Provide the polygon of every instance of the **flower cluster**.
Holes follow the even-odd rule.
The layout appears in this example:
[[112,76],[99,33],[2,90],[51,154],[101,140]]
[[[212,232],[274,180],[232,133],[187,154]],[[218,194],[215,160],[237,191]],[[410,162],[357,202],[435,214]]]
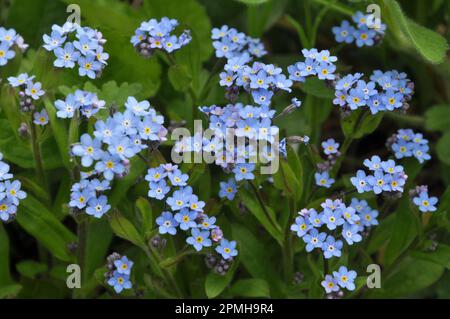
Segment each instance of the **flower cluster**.
[[292,65],[288,66],[289,79],[295,82],[304,82],[306,78],[310,76],[317,76],[321,80],[333,80],[337,77],[334,73],[336,69],[334,62],[338,61],[336,56],[331,56],[329,50],[323,50],[319,51],[313,47],[311,50],[303,49],[302,53],[305,59],[303,62],[298,62]]
[[224,68],[224,72],[220,73],[220,85],[225,87],[227,91],[227,98],[232,101],[236,99],[241,88],[252,95],[254,102],[260,105],[270,105],[273,95],[280,90],[291,92],[292,81],[288,79],[282,72],[282,69],[272,64],[266,64],[259,62],[254,62],[251,66],[247,64],[250,60],[248,53],[243,55],[230,59]]
[[17,53],[14,50],[14,45],[23,52],[28,48],[28,45],[24,43],[24,39],[13,29],[6,29],[0,26],[0,66],[3,66],[7,64],[9,60],[13,59]]
[[323,141],[321,145],[324,153],[327,157],[326,161],[317,164],[318,171],[315,175],[316,186],[328,188],[336,181],[334,179],[330,178],[329,171],[334,165],[336,163],[336,159],[342,154],[339,151],[339,145],[334,139],[330,138],[325,141]]
[[343,20],[340,26],[333,27],[332,30],[335,36],[335,40],[339,43],[345,42],[346,43],[356,42],[357,47],[368,46],[372,46],[380,42],[384,36],[386,25],[382,23],[380,19],[376,18],[371,14],[364,14],[359,11],[353,15],[352,20],[356,24],[356,28],[351,25],[348,20]]
[[133,97],[128,97],[124,112],[118,112],[104,120],[99,120],[95,123],[94,138],[87,134],[82,135],[79,143],[73,145],[71,150],[73,155],[80,158],[82,167],[89,170],[81,173],[81,181],[73,185],[71,191],[71,200],[68,206],[80,210],[85,209],[86,213],[100,219],[111,208],[107,201],[107,197],[101,194],[110,189],[110,184],[115,176],[122,177],[128,173],[129,169],[130,159],[145,149],[155,147],[162,141],[166,140],[167,131],[163,125],[164,121],[163,116],[157,115],[155,110],[150,105],[148,101],[139,102]]
[[56,116],[60,118],[73,118],[75,114],[80,113],[83,117],[89,118],[95,114],[101,109],[103,109],[105,105],[105,101],[99,99],[97,94],[86,91],[80,90],[76,90],[74,94],[70,94],[63,100],[55,100],[55,106],[57,110]]
[[23,73],[16,77],[9,77],[8,80],[10,85],[15,88],[19,88],[19,96],[20,101],[19,103],[21,112],[29,112],[35,110],[34,102],[40,99],[45,93],[40,82],[33,82],[35,76],[30,76],[26,73]]
[[152,56],[153,52],[157,49],[170,53],[188,44],[192,39],[189,30],[185,30],[181,35],[177,36],[172,33],[179,24],[177,20],[164,17],[160,21],[153,19],[142,22],[140,26],[135,31],[135,35],[131,37],[131,42],[141,55],[148,57]]
[[[321,204],[322,211],[318,212],[314,209],[304,209],[299,212],[299,215],[290,229],[295,232],[299,238],[302,238],[306,245],[306,251],[310,252],[315,248],[321,249],[325,258],[340,257],[343,244],[342,240],[336,239],[340,235],[350,245],[361,241],[362,237],[360,233],[374,225],[378,225],[377,217],[378,211],[371,209],[365,200],[360,200],[353,198],[349,207],[339,199],[334,200],[328,199]],[[337,227],[341,227],[340,231]],[[326,230],[321,232],[321,229]]]
[[[106,42],[101,32],[88,27],[82,27],[76,24],[67,21],[63,26],[53,25],[51,35],[44,34],[43,39],[44,43],[43,47],[48,51],[52,51],[57,59],[53,62],[54,66],[60,68],[74,68],[78,63],[78,71],[80,76],[86,76],[92,79],[98,78],[105,67],[109,58],[109,54],[105,52],[103,47]],[[75,38],[70,39],[71,33],[75,33]]]
[[356,271],[352,270],[348,270],[346,266],[341,266],[338,271],[334,271],[332,276],[330,275],[326,275],[324,280],[321,283],[322,287],[324,288],[326,293],[329,294],[329,298],[335,298],[330,294],[335,293],[338,298],[342,295],[340,289],[340,288],[344,288],[351,291],[355,289],[355,285],[354,282],[357,276]]
[[406,157],[414,157],[421,163],[432,158],[428,153],[429,149],[428,140],[423,138],[423,135],[420,133],[416,133],[411,129],[399,129],[392,137],[388,139],[387,144],[388,148],[391,149],[397,159],[400,159]]
[[17,180],[12,180],[13,176],[10,172],[10,166],[3,161],[3,155],[4,154],[0,153],[0,219],[4,222],[9,222],[15,219],[20,200],[26,198],[26,193],[21,190],[21,182]]
[[358,193],[373,192],[377,195],[383,192],[395,192],[402,193],[408,176],[405,174],[403,166],[397,165],[394,160],[381,161],[379,156],[374,155],[369,159],[365,159],[363,164],[373,173],[368,175],[362,170],[358,170],[355,176],[351,178],[351,182],[357,189]]
[[[220,166],[228,172],[233,172],[235,181],[255,179],[253,172],[259,159],[264,164],[277,159],[278,155],[278,136],[279,130],[277,126],[272,125],[272,121],[275,111],[266,106],[261,107],[236,103],[221,107],[217,106],[201,107],[200,110],[209,117],[209,130],[213,133],[210,138],[198,134],[184,138],[176,143],[174,150],[180,153],[190,152],[203,153],[203,157],[211,157],[211,161]],[[223,186],[227,194],[235,193],[236,184],[229,181],[227,186]],[[237,143],[234,142],[237,137]]]
[[215,50],[216,57],[221,58],[223,57],[227,59],[229,63],[233,64],[240,61],[240,58],[248,61],[241,63],[244,64],[251,60],[250,56],[259,58],[263,56],[267,53],[263,45],[259,39],[251,37],[237,30],[226,25],[224,25],[220,28],[213,28],[211,37],[213,41],[213,45],[216,51]]
[[216,218],[210,217],[204,213],[205,202],[199,200],[198,196],[193,193],[192,187],[187,184],[189,176],[178,169],[177,165],[167,164],[161,164],[160,166],[149,169],[145,178],[149,183],[149,188],[148,197],[160,200],[165,200],[171,211],[165,211],[155,220],[159,227],[159,234],[166,234],[175,235],[178,228],[184,231],[189,231],[190,235],[185,241],[197,251],[201,251],[205,247],[211,247],[215,243],[219,243],[214,250],[221,255],[223,259],[227,260],[237,255],[236,242],[224,239],[222,230],[215,224]]
[[438,203],[438,198],[434,196],[430,197],[428,193],[428,187],[425,185],[420,185],[422,186],[418,186],[414,189],[410,190],[410,197],[412,197],[413,203],[418,207],[420,211],[424,213],[429,212],[433,212],[437,210],[436,204]]
[[412,96],[414,88],[414,83],[410,81],[405,73],[400,73],[395,70],[384,72],[377,70],[372,73],[369,81],[364,81],[362,73],[349,74],[336,81],[335,86],[335,97],[333,104],[340,106],[344,111],[369,108],[371,113],[375,114],[381,111],[392,111],[396,109],[401,109],[405,110],[409,108],[408,102]]
[[121,293],[125,289],[132,289],[132,284],[130,279],[131,271],[133,265],[133,261],[129,260],[126,256],[121,256],[116,253],[114,253],[107,257],[107,267],[108,271],[105,273],[105,277],[106,281],[109,286],[113,287],[116,293]]

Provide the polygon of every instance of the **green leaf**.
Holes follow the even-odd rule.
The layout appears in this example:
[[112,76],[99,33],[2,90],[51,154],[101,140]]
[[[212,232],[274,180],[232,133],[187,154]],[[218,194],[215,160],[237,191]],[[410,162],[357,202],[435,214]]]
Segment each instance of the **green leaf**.
[[341,120],[341,127],[343,132],[346,137],[350,137],[358,139],[375,131],[381,122],[383,117],[383,113],[379,113],[375,115],[371,115],[367,113],[369,111],[358,110],[352,112],[349,116]]
[[69,144],[68,131],[65,125],[63,119],[59,119],[56,115],[56,108],[51,101],[49,97],[44,97],[44,105],[49,117],[49,121],[53,132],[53,136],[55,137],[57,144],[59,148],[59,152],[65,167],[71,170],[71,166],[69,154]]
[[283,237],[280,225],[276,223],[275,216],[272,209],[266,205],[264,205],[270,216],[266,216],[266,215],[254,195],[249,194],[248,191],[240,190],[239,194],[244,204],[255,217],[259,221],[272,237],[276,239],[280,244],[283,242]]
[[289,2],[288,0],[243,0],[243,2],[249,5],[247,9],[247,22],[248,26],[247,31],[250,36],[257,37],[261,37],[263,33],[279,20]]
[[138,177],[142,175],[147,167],[143,160],[136,156],[130,160],[130,166],[131,168],[129,174],[115,183],[110,195],[109,198],[110,205],[114,207],[119,204],[123,197],[125,197],[129,188],[135,184]]
[[[392,29],[393,33],[397,36],[398,44],[407,42],[409,46],[414,47],[421,56],[428,61],[434,64],[437,64],[443,62],[448,48],[448,44],[444,37],[435,32],[424,27],[407,18],[404,14],[398,2],[394,0],[384,0],[384,4],[387,12],[389,28]],[[402,34],[398,34],[400,30]]]
[[85,255],[85,267],[82,274],[85,279],[90,278],[94,273],[97,268],[104,264],[106,255],[110,246],[111,241],[113,237],[113,233],[109,224],[106,219],[102,219],[98,220],[96,219],[90,221],[88,225],[87,236],[86,248]]
[[171,65],[168,71],[168,76],[170,81],[172,85],[175,90],[183,92],[187,90],[191,84],[192,78],[187,69],[184,65],[180,65],[179,64],[175,65]]
[[391,234],[390,239],[385,252],[385,265],[389,266],[399,257],[401,253],[407,249],[411,243],[418,233],[417,218],[413,215],[418,213],[411,209],[410,204],[409,198],[406,196],[402,201],[395,213],[395,220],[393,226],[394,232]]
[[271,287],[282,279],[273,265],[271,257],[267,252],[267,248],[265,244],[245,226],[238,224],[232,224],[232,238],[238,242],[239,246],[239,254],[241,263],[243,264],[246,270],[250,273],[253,278],[258,278],[263,279],[271,284]]
[[23,276],[33,279],[35,279],[37,275],[44,273],[48,270],[48,268],[46,264],[41,263],[31,260],[26,260],[18,263],[16,266],[17,271]]
[[9,239],[7,234],[2,224],[0,224],[0,286],[4,285],[9,284],[12,282],[11,273],[10,275],[9,253]]
[[450,142],[450,132],[446,132],[438,142],[436,147],[436,151],[439,159],[443,162],[449,165],[450,165],[450,146],[449,148]]
[[448,269],[450,269],[450,246],[441,243],[440,242],[434,251],[426,252],[419,251],[413,252],[412,251],[411,256],[414,257],[419,258],[423,260],[431,261]]
[[369,293],[368,297],[383,298],[396,298],[412,296],[417,292],[428,287],[437,281],[442,275],[445,268],[433,262],[411,257],[405,258],[388,277],[382,281],[381,289],[372,289]]
[[308,77],[305,82],[300,84],[300,89],[306,93],[319,98],[328,99],[333,99],[334,97],[334,92],[331,88],[327,87],[325,83],[317,78],[313,77]]
[[131,242],[140,248],[146,246],[144,240],[135,227],[132,223],[118,212],[111,213],[110,224],[112,229],[114,233],[118,236]]
[[144,235],[146,235],[150,233],[153,227],[153,217],[152,208],[148,200],[142,197],[137,199],[135,204],[141,217],[142,229]]
[[436,105],[429,109],[425,114],[426,122],[425,120],[425,125],[428,129],[433,130],[446,131],[450,130],[450,105]]
[[270,0],[235,0],[242,3],[243,3],[247,5],[257,5],[265,3],[269,1]]
[[245,297],[249,298],[266,297],[270,297],[270,288],[267,282],[262,279],[254,278],[252,279],[242,279],[238,281],[230,288],[229,293],[234,297]]
[[274,185],[277,188],[286,192],[286,194],[292,197],[297,201],[301,198],[302,192],[302,185],[298,179],[296,175],[287,162],[281,158],[279,162],[280,167],[277,173],[273,175]]
[[220,275],[214,272],[210,272],[207,276],[205,282],[205,291],[208,298],[214,298],[220,295],[231,282],[235,272],[238,267],[239,261],[239,257],[233,261],[232,266],[225,275]]
[[0,299],[13,298],[14,298],[19,294],[22,289],[22,286],[18,284],[14,284],[12,285],[4,286],[0,286]]
[[17,215],[17,221],[25,230],[33,236],[57,258],[67,262],[75,260],[68,250],[68,245],[76,241],[75,235],[64,226],[45,206],[29,194],[28,197],[21,201]]
[[[105,45],[105,51],[111,55],[101,77],[98,81],[104,83],[111,81],[134,83],[138,83],[142,85],[142,90],[141,94],[146,97],[154,95],[159,88],[161,80],[161,66],[156,58],[145,59],[139,55],[130,43],[130,39],[140,22],[152,16],[144,15],[143,10],[135,11],[128,4],[117,1],[91,0],[78,0],[77,2],[80,6],[83,18],[90,27],[98,28],[102,32],[104,37],[107,41]],[[72,0],[62,0],[68,4],[73,2]]]

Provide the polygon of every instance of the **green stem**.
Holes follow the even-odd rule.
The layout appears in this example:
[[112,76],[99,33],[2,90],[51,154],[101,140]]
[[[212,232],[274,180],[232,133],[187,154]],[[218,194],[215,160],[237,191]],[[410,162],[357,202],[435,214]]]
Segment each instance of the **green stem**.
[[43,184],[43,188],[49,193],[49,188],[44,169],[40,147],[37,136],[36,126],[33,121],[33,115],[31,115],[30,127],[31,135],[31,139],[33,151],[34,160],[36,167],[36,171],[38,179]]
[[161,263],[161,259],[157,252],[151,246],[149,247],[145,247],[144,250],[147,255],[149,259],[153,260],[155,264],[160,270],[163,277],[167,284],[171,286],[174,292],[178,298],[181,298],[183,295],[175,280],[175,279],[172,273],[166,269],[161,267],[160,265]]
[[254,181],[249,181],[249,185],[250,184],[252,189],[255,194],[260,205],[265,215],[271,224],[276,228],[277,228],[276,224],[277,224],[272,218],[268,211],[260,194],[256,186],[253,182]]
[[293,264],[294,254],[292,240],[292,234],[290,230],[290,226],[293,222],[297,211],[295,199],[290,199],[290,211],[288,220],[287,224],[285,228],[284,248],[284,252],[283,259],[284,263],[285,279],[288,284],[293,278]]
[[353,10],[341,4],[335,3],[330,3],[329,0],[313,0],[313,2],[323,5],[327,6],[331,9],[337,12],[342,13],[346,15],[351,16],[353,15]]

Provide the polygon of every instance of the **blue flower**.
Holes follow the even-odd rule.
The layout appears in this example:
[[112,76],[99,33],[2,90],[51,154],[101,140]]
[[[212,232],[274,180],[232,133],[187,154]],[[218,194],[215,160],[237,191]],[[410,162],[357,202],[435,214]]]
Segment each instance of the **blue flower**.
[[162,215],[155,219],[158,226],[159,224],[159,232],[160,234],[164,234],[169,233],[167,234],[175,235],[177,231],[176,228],[178,225],[178,223],[174,218],[172,213],[166,211],[161,214]]
[[85,57],[80,57],[78,61],[79,67],[79,75],[82,76],[87,76],[92,79],[96,79],[96,72],[100,70],[101,68],[101,63],[95,61],[95,56],[93,55],[89,55]]
[[212,244],[211,240],[209,239],[210,233],[209,231],[202,231],[194,227],[191,231],[191,236],[186,239],[187,243],[193,246],[196,251],[201,251],[203,247],[210,247]]
[[26,85],[31,82],[34,78],[34,76],[30,76],[26,73],[22,73],[17,77],[8,77],[8,81],[11,86],[14,87],[18,87],[24,85]]
[[173,187],[174,186],[186,186],[188,178],[189,178],[187,174],[183,174],[180,170],[175,170],[173,171],[168,173],[168,177]]
[[18,206],[19,204],[19,200],[26,198],[27,194],[23,191],[21,189],[21,182],[16,180],[14,181],[5,181],[3,185],[4,191],[5,194],[7,199],[11,201],[14,205]]
[[183,230],[188,230],[188,229],[197,227],[197,223],[195,221],[198,215],[198,213],[194,211],[192,211],[186,208],[182,209],[181,210],[181,211],[174,216],[175,220],[179,223],[180,228]]
[[205,230],[209,230],[214,229],[218,226],[215,225],[216,219],[216,217],[209,217],[203,214],[201,217],[201,221],[197,226],[202,229]]
[[81,163],[83,167],[89,167],[93,164],[94,160],[99,160],[104,152],[101,149],[101,141],[96,138],[92,139],[89,134],[83,134],[80,139],[80,144],[75,144],[72,148],[72,153],[77,156],[81,157]]
[[366,192],[371,190],[371,188],[368,182],[366,174],[363,170],[358,170],[355,177],[352,177],[351,180],[352,185],[356,187],[359,194],[360,193]]
[[306,244],[306,250],[307,252],[311,252],[314,248],[320,248],[323,246],[323,242],[325,241],[327,234],[324,232],[319,233],[317,229],[311,229],[308,233],[303,236],[303,239]]
[[31,97],[32,99],[37,100],[43,95],[45,94],[45,91],[41,89],[41,84],[40,82],[32,83],[29,82],[27,85],[25,92],[25,94]]
[[376,155],[373,155],[369,161],[369,159],[365,159],[363,163],[369,170],[376,171],[380,169],[381,167],[382,162],[380,157]]
[[173,192],[172,197],[168,197],[166,201],[167,204],[170,205],[172,210],[174,211],[189,207],[189,204],[192,194],[188,187],[185,187],[180,189]]
[[330,275],[326,275],[324,280],[321,282],[322,288],[323,286],[326,292],[326,293],[330,293],[339,291],[339,288],[337,280]]
[[334,256],[336,257],[340,257],[341,255],[341,251],[343,244],[341,240],[336,241],[334,237],[330,235],[329,234],[326,240],[323,244],[322,249],[324,253],[324,258],[329,259]]
[[108,150],[110,154],[118,156],[120,159],[124,160],[133,157],[135,154],[133,148],[133,146],[128,138],[124,137],[119,139],[112,140],[111,144],[109,145]]
[[60,118],[71,118],[74,116],[74,112],[79,109],[79,103],[75,101],[74,95],[68,95],[65,101],[61,100],[57,100],[55,103],[55,107],[56,107],[58,111],[57,110],[56,116]]
[[377,210],[373,210],[369,208],[360,213],[360,221],[363,226],[369,227],[374,225],[378,225],[378,220],[376,219],[378,215],[379,214]]
[[37,125],[44,126],[47,124],[48,124],[48,120],[49,120],[47,112],[45,109],[41,109],[43,110],[40,112],[35,112],[33,115],[33,119],[34,117],[33,123]]
[[342,209],[342,215],[347,223],[352,224],[354,224],[360,220],[360,218],[357,214],[355,209],[353,207],[349,206]]
[[124,173],[125,169],[124,165],[120,162],[120,159],[116,156],[111,155],[107,152],[103,152],[102,157],[101,155],[100,161],[97,162],[94,169],[100,173],[103,173],[104,178],[108,180],[112,180],[114,177],[114,175],[120,175]]
[[95,194],[91,191],[87,189],[83,189],[85,190],[78,190],[74,192],[71,193],[71,199],[69,203],[70,208],[71,207],[75,207],[79,209],[81,209],[85,208],[88,203],[88,202]]
[[111,207],[107,202],[107,197],[103,195],[98,198],[91,198],[88,203],[88,207],[86,209],[86,213],[97,218],[101,218],[103,215],[109,211]]
[[422,212],[433,212],[437,210],[436,205],[438,201],[437,197],[429,197],[428,193],[426,191],[422,191],[415,197],[413,199],[414,204],[420,208],[418,209]]
[[75,62],[77,62],[81,54],[77,50],[76,52],[72,43],[66,43],[64,47],[64,48],[59,47],[55,49],[55,55],[57,58],[53,63],[55,67],[59,67],[72,68],[75,66]]
[[163,167],[159,166],[159,167],[149,169],[146,176],[145,175],[145,180],[149,181],[150,182],[158,182],[164,178],[168,175],[166,171],[165,171]]
[[335,279],[340,287],[345,288],[351,291],[355,289],[355,286],[354,281],[356,278],[357,274],[356,272],[352,270],[348,270],[346,266],[341,266],[338,270],[333,272],[334,279]]
[[332,64],[322,63],[321,63],[317,65],[316,68],[317,75],[320,80],[333,80],[335,79],[335,75],[333,74],[336,69],[336,66]]
[[344,20],[339,27],[334,27],[333,26],[332,31],[335,35],[335,40],[339,43],[345,42],[346,43],[350,43],[354,41],[354,38],[355,28],[349,25],[351,24],[346,20]]
[[316,185],[321,187],[330,188],[331,186],[335,181],[333,178],[330,178],[328,171],[325,171],[321,173],[318,172],[314,174],[315,177]]
[[42,46],[48,51],[52,51],[57,48],[61,46],[66,40],[66,37],[64,36],[59,32],[55,30],[53,31],[52,31],[50,36],[46,35],[47,34],[43,35],[43,39],[45,44]]
[[334,230],[338,226],[343,225],[345,221],[342,217],[342,213],[341,209],[332,210],[330,209],[325,209],[323,214],[322,217],[322,222],[326,225],[329,230]]
[[0,181],[2,181],[10,179],[14,176],[13,175],[9,173],[10,167],[9,165],[1,161],[0,162]]
[[150,188],[148,192],[148,196],[152,198],[156,198],[156,199],[160,200],[164,199],[165,195],[170,191],[170,187],[168,186],[167,185],[165,180],[161,180],[158,182],[150,182],[149,185]]
[[237,256],[238,252],[236,249],[236,242],[234,241],[229,241],[225,239],[222,239],[220,243],[216,248],[215,250],[221,255],[223,259],[227,260],[233,257]]
[[389,191],[390,189],[390,179],[391,181],[390,175],[385,174],[381,171],[375,171],[374,175],[372,176],[368,176],[367,179],[368,184],[372,187],[372,189],[375,194],[379,194],[384,191]]
[[114,264],[119,274],[127,275],[129,276],[131,272],[131,269],[134,263],[125,256],[121,256],[123,257],[119,259],[114,261]]
[[240,181],[244,179],[249,180],[250,180],[254,179],[254,175],[252,172],[255,168],[255,164],[251,163],[244,163],[240,164],[237,164],[233,170],[233,172],[235,176],[236,181]]
[[10,50],[10,46],[8,43],[4,42],[0,42],[0,66],[6,65],[8,61],[9,60],[15,57],[15,52],[12,50]]
[[235,180],[233,178],[229,178],[227,182],[220,182],[220,186],[219,197],[221,198],[225,198],[225,197],[229,200],[233,200],[237,191],[237,188]]
[[309,222],[309,220],[301,216],[300,216],[295,219],[295,223],[290,227],[291,231],[292,231],[296,232],[298,237],[303,237],[312,227]]
[[74,41],[73,44],[74,47],[79,50],[80,53],[85,56],[90,55],[94,55],[96,50],[98,46],[98,42],[93,40],[89,36],[85,35],[82,35],[79,39],[79,41]]
[[342,232],[342,235],[349,245],[351,245],[355,242],[359,242],[362,240],[362,236],[358,233],[359,228],[358,225],[356,225],[344,224]]
[[16,214],[17,210],[17,206],[10,200],[6,198],[2,200],[0,200],[0,219],[4,221],[8,221],[11,217],[11,216]]
[[125,289],[130,289],[132,288],[132,284],[128,276],[120,273],[116,270],[113,275],[108,281],[108,285],[112,286],[116,292],[116,293],[120,293]]
[[322,218],[323,214],[321,213],[319,214],[315,209],[311,209],[309,210],[308,211],[308,219],[310,223],[313,227],[318,227],[322,226],[323,223]]
[[326,155],[334,154],[338,152],[339,144],[340,143],[335,142],[335,140],[331,138],[323,142],[322,143],[321,145]]
[[356,40],[356,45],[359,47],[366,46],[370,46],[374,45],[374,39],[376,35],[375,31],[370,29],[366,26],[364,26],[357,30],[356,31],[354,35]]

